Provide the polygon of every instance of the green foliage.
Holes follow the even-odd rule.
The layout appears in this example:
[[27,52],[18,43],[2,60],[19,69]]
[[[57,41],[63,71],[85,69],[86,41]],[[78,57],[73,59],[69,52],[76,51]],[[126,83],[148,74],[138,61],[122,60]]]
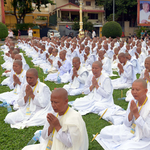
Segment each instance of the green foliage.
[[[24,23],[24,19],[26,15],[26,14],[31,13],[36,9],[38,9],[39,12],[40,10],[40,8],[42,4],[44,4],[46,8],[47,6],[46,4],[50,3],[51,5],[55,5],[55,3],[51,0],[41,0],[43,1],[37,0],[11,0],[11,2],[10,2],[13,8],[13,9],[11,13],[11,14],[15,16],[18,24],[23,23]],[[36,5],[36,7],[34,8],[32,7],[32,3],[35,3]]]
[[8,36],[8,29],[5,24],[4,25],[1,21],[0,23],[0,39],[5,38]]
[[[113,14],[111,14],[107,17],[107,21],[113,21]],[[115,16],[115,20],[118,20],[119,17],[116,13]]]
[[18,36],[18,30],[16,29],[11,30],[13,31],[15,36]]
[[[83,29],[85,30],[92,31],[93,29],[93,24],[92,23],[88,21],[88,17],[83,17]],[[80,27],[79,22],[79,20],[78,22],[76,18],[74,21],[74,23],[72,27],[73,30],[79,30]]]
[[147,27],[141,26],[142,27],[138,27],[137,31],[136,29],[136,34],[138,38],[141,38],[141,35],[142,29],[144,33],[146,29],[148,31],[149,31]]
[[38,16],[35,20],[47,20],[47,17],[42,16]]
[[102,36],[106,36],[107,38],[110,37],[114,38],[119,37],[121,37],[122,33],[122,29],[119,23],[118,23],[114,21],[110,21],[112,22],[108,22],[103,26],[102,31]]
[[[115,15],[116,15],[122,19],[122,14],[127,14],[131,19],[131,17],[134,18],[132,17],[136,18],[137,12],[137,0],[115,0]],[[95,0],[96,4],[99,5],[103,5],[105,8],[106,14],[106,16],[107,14],[106,19],[108,17],[109,20],[110,16],[109,18],[108,16],[111,14],[112,14],[113,8],[113,0]]]
[[28,30],[30,26],[30,28],[31,28],[35,26],[36,26],[36,24],[30,23],[25,23],[21,24],[16,24],[16,29],[19,30],[17,29],[22,30]]

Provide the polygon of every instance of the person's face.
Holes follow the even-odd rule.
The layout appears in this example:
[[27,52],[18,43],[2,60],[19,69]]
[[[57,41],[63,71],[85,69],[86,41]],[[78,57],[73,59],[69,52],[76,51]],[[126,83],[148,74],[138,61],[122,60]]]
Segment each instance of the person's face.
[[120,57],[120,55],[118,58],[120,62],[120,63],[124,63],[125,62],[124,59],[125,61],[124,57]]
[[130,54],[125,57],[129,60],[131,59],[131,55]]
[[149,10],[149,5],[150,4],[147,3],[143,4],[143,10],[146,12],[150,11]]
[[145,68],[150,71],[150,60],[146,59],[145,62]]
[[22,66],[18,65],[17,63],[13,63],[13,69],[15,73],[20,74],[21,70],[22,70]]
[[60,113],[64,112],[65,106],[67,105],[68,101],[68,99],[64,100],[63,97],[59,97],[61,96],[54,94],[56,93],[52,93],[51,96],[51,104],[53,108],[53,109],[55,112],[60,114]]
[[29,85],[31,86],[35,86],[38,78],[38,76],[36,76],[31,72],[27,72],[26,75],[26,79]]
[[55,49],[52,50],[52,54],[55,58],[57,54],[57,53]]
[[99,51],[99,57],[102,59],[104,55],[103,51]]
[[11,58],[14,59],[15,55],[14,53],[11,53]]
[[101,68],[96,64],[93,63],[92,66],[92,71],[93,75],[97,78],[100,76],[102,69],[103,68]]
[[132,87],[131,92],[133,96],[136,100],[140,102],[141,99],[143,99],[143,96],[144,98],[147,92],[147,89],[144,88],[141,82],[134,82],[132,85]]
[[76,68],[76,70],[78,70],[80,66],[80,61],[76,60],[78,59],[73,59],[72,63],[74,68]]
[[85,48],[85,52],[88,56],[89,52],[89,49],[87,48]]
[[61,52],[59,54],[60,59],[64,60],[65,58],[65,54]]

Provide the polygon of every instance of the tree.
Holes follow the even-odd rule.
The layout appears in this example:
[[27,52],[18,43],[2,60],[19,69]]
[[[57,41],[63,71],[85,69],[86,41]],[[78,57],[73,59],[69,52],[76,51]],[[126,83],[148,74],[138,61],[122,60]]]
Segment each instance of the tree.
[[[11,3],[12,7],[13,5],[13,9],[11,13],[11,14],[15,16],[17,21],[17,24],[24,23],[24,19],[26,15],[26,14],[31,13],[37,8],[38,10],[39,11],[40,11],[40,7],[43,3],[45,6],[46,7],[47,7],[46,4],[50,3],[52,5],[56,4],[52,2],[54,1],[50,0],[12,0]],[[35,3],[37,7],[34,8],[32,7],[32,3]],[[5,1],[6,3],[6,0]]]
[[[93,24],[92,23],[88,21],[88,17],[83,17],[83,29],[85,30],[92,31],[93,29]],[[80,26],[79,25],[79,21],[80,20],[76,19],[75,18],[74,23],[72,27],[73,30],[79,30]]]
[[0,23],[0,31],[1,35],[0,33],[0,39],[5,38],[8,36],[8,27],[7,29],[6,25],[4,25],[1,21]]
[[108,22],[103,26],[102,31],[102,36],[106,36],[107,38],[112,37],[112,38],[121,37],[122,33],[122,29],[119,23],[118,23],[114,21],[110,21],[112,22]]
[[[124,17],[128,18],[132,18],[136,19],[137,11],[137,0],[115,0],[115,15],[123,21],[124,21]],[[112,15],[113,11],[113,0],[96,0],[96,5],[103,5],[105,8],[106,13],[106,17],[110,19]],[[111,15],[110,18],[109,15],[110,15]]]

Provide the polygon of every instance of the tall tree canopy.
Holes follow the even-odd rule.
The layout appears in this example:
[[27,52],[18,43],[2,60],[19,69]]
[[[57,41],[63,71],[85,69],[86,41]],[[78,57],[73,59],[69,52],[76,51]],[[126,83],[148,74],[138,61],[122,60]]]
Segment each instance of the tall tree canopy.
[[[15,16],[18,24],[23,23],[24,23],[24,19],[26,15],[26,14],[31,13],[37,8],[38,10],[39,11],[40,11],[40,7],[43,3],[44,4],[46,8],[46,4],[51,3],[49,4],[54,5],[56,4],[52,1],[54,0],[12,0],[11,3],[12,7],[13,5],[13,9],[11,13],[11,14]],[[37,7],[34,8],[32,7],[32,3],[35,3]],[[5,5],[7,1],[8,0],[5,0]]]
[[[115,14],[116,18],[115,16],[116,19],[120,19],[124,21],[124,17],[131,18],[133,17],[136,18],[137,12],[137,0],[115,0]],[[96,5],[103,5],[105,9],[106,13],[106,17],[108,21],[111,21],[112,20],[113,6],[113,0],[96,0]]]

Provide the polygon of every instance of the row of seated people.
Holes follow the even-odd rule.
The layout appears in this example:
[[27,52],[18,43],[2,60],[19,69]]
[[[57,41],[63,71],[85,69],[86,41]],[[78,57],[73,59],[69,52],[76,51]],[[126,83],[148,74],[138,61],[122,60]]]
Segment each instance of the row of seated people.
[[[81,102],[83,100],[83,101],[85,105],[86,110],[89,109],[89,112],[96,112],[97,114],[99,108],[97,96],[101,96],[101,100],[103,100],[104,95],[105,97],[106,95],[108,99],[109,95],[111,100],[112,96],[112,93],[113,89],[111,85],[111,81],[108,76],[103,73],[101,75],[102,67],[102,63],[98,61],[97,61],[92,64],[92,73],[94,73],[87,78],[89,78],[91,79],[90,83],[85,83],[89,86],[89,85],[91,86],[87,88],[87,90],[85,94],[88,94],[89,101],[87,102],[81,98]],[[127,60],[124,54],[119,54],[119,56],[117,56],[122,58],[120,59],[125,59],[126,61],[126,62],[122,62],[120,63],[124,63],[126,66]],[[81,110],[79,109],[78,108],[78,104],[79,104],[78,100],[75,100],[73,107],[78,110]],[[76,58],[72,60],[76,61],[75,60],[79,62],[79,58],[77,56]],[[120,71],[121,73],[124,72],[124,68],[123,70],[120,66]],[[108,84],[110,88],[109,90],[107,86],[107,91],[105,85],[106,85]],[[106,97],[104,98],[104,102],[108,101],[107,100]],[[72,77],[76,75],[75,71],[74,70],[74,75],[72,75]],[[106,106],[106,107],[102,109],[105,109],[109,107],[110,106]],[[80,107],[84,107],[83,105],[79,106]],[[72,62],[75,64],[77,64],[76,62]],[[104,84],[103,82],[107,82],[107,84],[106,83]],[[91,103],[90,101],[91,99],[92,101]],[[108,102],[109,103],[110,103],[109,99]],[[108,94],[107,92],[108,89]],[[89,81],[88,79],[87,81]],[[105,105],[105,103],[103,104]],[[84,109],[80,109],[82,110]],[[101,95],[100,94],[101,92]],[[87,100],[87,97],[86,98]],[[30,112],[29,113],[30,115]]]

